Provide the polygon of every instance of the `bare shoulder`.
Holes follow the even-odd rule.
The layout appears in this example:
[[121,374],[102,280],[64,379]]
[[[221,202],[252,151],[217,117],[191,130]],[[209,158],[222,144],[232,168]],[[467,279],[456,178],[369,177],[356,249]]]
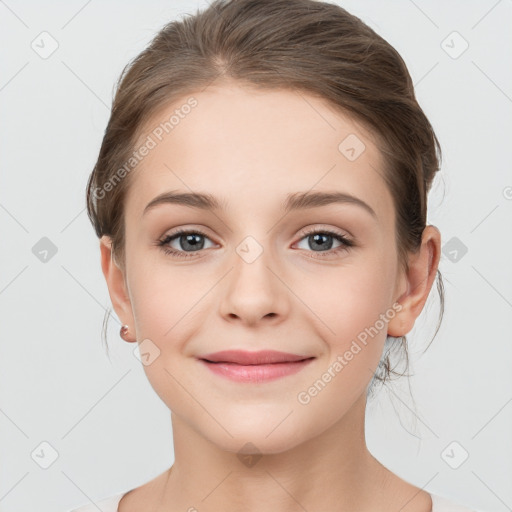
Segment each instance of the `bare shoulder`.
[[121,499],[118,506],[118,512],[134,512],[146,509],[150,505],[152,504],[155,498],[159,497],[161,492],[164,488],[165,481],[167,480],[169,470],[166,470],[156,477],[140,486],[133,489],[126,493]]
[[433,502],[431,495],[426,491],[404,480],[384,466],[379,463],[379,468],[374,482],[380,482],[378,485],[378,491],[374,493],[375,505],[379,510],[387,511],[400,510],[400,512],[432,512]]
[[412,485],[411,484],[401,498],[400,510],[403,512],[432,512],[433,506],[433,501],[430,494],[422,489]]

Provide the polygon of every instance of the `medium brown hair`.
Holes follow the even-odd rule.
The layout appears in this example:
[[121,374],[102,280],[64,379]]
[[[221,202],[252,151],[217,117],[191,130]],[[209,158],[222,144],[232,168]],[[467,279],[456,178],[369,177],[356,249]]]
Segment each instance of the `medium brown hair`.
[[[87,185],[87,212],[98,237],[107,235],[111,238],[113,254],[121,267],[125,265],[124,202],[135,173],[122,173],[123,179],[114,180],[133,152],[137,141],[152,114],[180,98],[205,88],[213,82],[232,81],[266,90],[287,89],[306,93],[326,100],[331,106],[367,127],[376,138],[385,162],[382,174],[392,195],[395,209],[396,246],[401,268],[408,271],[407,254],[419,250],[427,214],[427,196],[441,161],[441,149],[433,128],[416,100],[412,81],[404,61],[394,48],[361,20],[336,4],[312,0],[215,0],[208,8],[165,25],[142,52],[125,66],[118,81],[111,114],[102,142],[98,158]],[[408,362],[407,341],[404,335],[400,343],[388,337],[383,357],[372,380],[371,391],[375,380],[385,381],[394,372],[387,349],[399,347]],[[441,310],[436,335],[444,313],[444,289],[441,273],[437,270],[437,287],[441,301]]]

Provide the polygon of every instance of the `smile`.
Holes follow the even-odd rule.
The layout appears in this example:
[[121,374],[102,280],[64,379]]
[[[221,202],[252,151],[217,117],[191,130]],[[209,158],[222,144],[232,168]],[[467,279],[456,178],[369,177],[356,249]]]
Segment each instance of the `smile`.
[[204,359],[199,359],[199,361],[215,374],[238,382],[266,382],[274,380],[297,373],[312,361],[314,357],[309,358],[296,361],[289,361],[272,363],[252,364],[242,364],[231,362],[214,362]]

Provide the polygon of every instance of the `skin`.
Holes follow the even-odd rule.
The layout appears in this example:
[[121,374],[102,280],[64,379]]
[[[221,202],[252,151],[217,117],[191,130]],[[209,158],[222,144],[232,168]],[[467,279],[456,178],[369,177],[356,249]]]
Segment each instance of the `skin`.
[[[366,389],[381,356],[386,337],[407,335],[423,308],[434,281],[440,257],[440,232],[434,225],[425,227],[421,248],[409,257],[410,272],[400,272],[395,241],[395,213],[391,195],[382,177],[383,160],[371,133],[318,98],[285,90],[262,91],[227,82],[193,94],[199,104],[137,165],[125,204],[126,266],[118,265],[112,257],[109,237],[100,239],[102,267],[116,314],[139,341],[149,339],[161,354],[144,369],[152,387],[171,411],[175,457],[173,467],[123,497],[118,510],[184,511],[194,507],[202,511],[357,511],[431,512],[431,495],[394,475],[371,455],[366,446],[364,432]],[[212,373],[195,358],[221,349],[277,350],[316,357],[298,373],[270,382],[253,384],[233,382]],[[402,307],[308,404],[300,404],[296,396],[317,381],[365,328],[370,326],[395,303]],[[372,206],[375,218],[356,204],[331,204],[285,214],[281,206],[287,194],[312,190],[348,192]],[[225,202],[225,209],[210,211],[174,204],[159,205],[143,215],[144,206],[160,193],[170,191],[210,193]],[[168,242],[171,248],[193,255],[186,259],[168,255],[155,243],[178,228],[205,230],[204,249],[194,253],[183,238]],[[319,250],[304,233],[305,227],[335,231],[354,241],[355,245],[333,255],[340,241]],[[356,134],[367,148],[352,162],[337,149],[348,134]],[[264,251],[250,264],[235,251],[246,236],[254,237]],[[158,112],[149,122],[141,140],[186,101],[186,97]],[[243,463],[237,455],[248,441],[263,455],[252,467]]]

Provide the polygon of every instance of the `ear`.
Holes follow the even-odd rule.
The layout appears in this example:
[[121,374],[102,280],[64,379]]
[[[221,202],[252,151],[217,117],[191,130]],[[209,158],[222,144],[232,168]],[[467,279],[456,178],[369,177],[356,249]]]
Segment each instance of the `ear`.
[[402,310],[388,322],[388,335],[396,337],[404,336],[411,331],[417,318],[420,314],[428,297],[437,272],[440,258],[441,238],[440,232],[435,226],[429,225],[423,231],[421,245],[417,252],[412,254],[409,259],[409,270],[402,280],[402,294],[395,300],[402,305]]
[[111,238],[105,235],[100,240],[101,264],[102,269],[108,288],[111,301],[114,309],[118,317],[123,325],[128,324],[132,332],[135,332],[135,327],[133,313],[123,270],[117,264],[114,260],[112,250]]

